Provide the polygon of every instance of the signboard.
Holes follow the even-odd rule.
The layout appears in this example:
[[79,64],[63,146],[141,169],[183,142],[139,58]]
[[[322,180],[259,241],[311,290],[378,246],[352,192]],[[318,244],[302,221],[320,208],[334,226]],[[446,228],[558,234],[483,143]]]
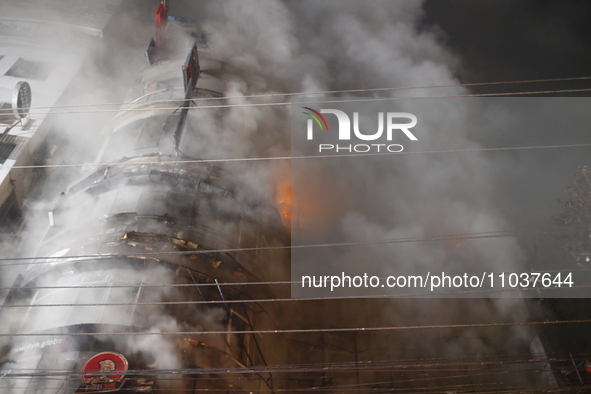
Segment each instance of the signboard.
[[147,50],[145,51],[145,55],[147,59],[149,65],[153,64],[156,58],[156,55],[157,49],[155,40],[152,38],[149,45]]
[[124,356],[118,353],[110,352],[104,352],[95,355],[85,362],[82,368],[82,383],[74,394],[89,393],[100,393],[115,392],[119,391],[125,382],[124,376],[128,368],[128,363]]
[[2,108],[0,115],[0,123],[7,124],[11,124],[15,119],[21,121],[28,117],[31,104],[31,88],[28,82],[23,81],[19,81],[16,85],[14,89],[4,88],[0,87],[0,108]]
[[166,0],[162,0],[157,9],[155,14],[156,36],[156,44],[161,46],[162,42],[162,32],[161,30],[165,28],[168,17],[168,3]]
[[182,67],[185,91],[185,98],[181,107],[179,122],[174,134],[175,148],[178,149],[183,128],[188,114],[188,110],[190,106],[195,90],[198,78],[200,74],[200,68],[197,47],[197,41],[195,41],[185,62]]
[[197,41],[195,41],[187,58],[185,62],[182,67],[186,97],[189,92],[192,99],[193,92],[196,86],[197,80],[199,76],[200,72],[200,68],[197,47]]
[[160,26],[164,24],[167,20],[167,15],[168,9],[167,4],[163,3],[160,3],[158,7],[155,16],[155,22],[156,26]]
[[13,97],[13,111],[16,111],[15,115],[22,119],[27,118],[31,104],[31,89],[29,84],[24,81],[19,81],[16,86]]

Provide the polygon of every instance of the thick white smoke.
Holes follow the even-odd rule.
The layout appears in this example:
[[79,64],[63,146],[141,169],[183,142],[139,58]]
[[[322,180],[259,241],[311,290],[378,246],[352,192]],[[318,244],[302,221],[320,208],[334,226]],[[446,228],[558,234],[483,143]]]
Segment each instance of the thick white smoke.
[[[455,71],[458,62],[440,42],[434,32],[418,29],[423,4],[417,0],[364,2],[333,0],[288,2],[273,0],[229,0],[185,7],[186,14],[198,13],[208,34],[211,55],[229,64],[230,72],[224,81],[230,104],[257,104],[284,100],[248,98],[253,94],[456,84]],[[494,165],[486,156],[473,153],[464,155],[418,155],[407,160],[364,162],[350,168],[333,182],[357,180],[364,186],[352,189],[335,204],[333,215],[338,218],[337,234],[346,241],[425,237],[436,235],[506,230],[507,223],[491,198],[491,180]],[[222,113],[192,110],[188,122],[199,122],[202,141],[186,153],[202,157],[225,158],[283,156],[289,153],[290,121],[287,106],[245,106],[226,109]],[[361,301],[332,304],[330,325],[371,324],[378,320],[386,324],[419,325],[522,320],[525,314],[521,304],[504,301],[474,300],[397,300],[386,304]],[[484,240],[460,246],[439,243],[394,245],[372,255],[359,254],[359,261],[381,261],[375,274],[387,276],[403,265],[411,273],[435,267],[458,268],[470,272],[497,267],[513,269],[521,264],[522,254],[515,242]],[[428,332],[420,336],[405,334],[393,339],[397,351],[390,354],[398,357],[488,354],[512,350],[505,344],[527,337],[526,333],[510,329],[493,331],[472,329],[435,335]],[[481,131],[469,125],[472,120],[482,118],[485,110],[477,104],[464,105],[444,101],[433,104],[433,112],[422,120],[421,150],[477,148],[476,138]],[[241,165],[242,181],[267,194],[272,194],[275,171],[266,165]],[[163,363],[171,368],[179,364],[169,343],[138,336],[130,342],[134,349],[164,349]],[[314,310],[304,316],[292,314],[286,306],[284,319],[278,319],[287,329],[296,325],[323,326],[329,317]],[[186,329],[168,317],[155,313],[150,323],[155,330],[171,331]],[[371,92],[363,95],[401,97],[433,95],[433,89],[420,89],[409,91]],[[66,144],[79,144],[81,123],[64,122]],[[329,253],[327,263],[340,271],[351,267],[340,265]],[[463,88],[449,88],[440,92],[449,95],[467,93]],[[216,327],[217,321],[214,314],[206,328]],[[111,96],[97,93],[95,99],[103,101]],[[311,174],[310,184],[323,184]],[[279,173],[285,171],[287,164],[277,164]],[[437,127],[443,120],[448,127],[443,131]],[[46,210],[44,206],[38,219],[44,221]],[[80,162],[84,156],[74,156],[73,161]],[[319,205],[330,206],[330,202],[318,201]],[[376,209],[359,209],[370,205]],[[88,99],[86,89],[81,97]]]
[[[434,30],[422,30],[418,28],[423,13],[420,1],[314,1],[286,2],[270,0],[254,1],[213,2],[204,18],[214,51],[238,69],[240,79],[230,85],[232,95],[438,85],[451,85],[459,83],[454,75],[459,62],[440,42]],[[328,202],[321,199],[336,196],[322,193],[323,174],[306,173],[307,181],[321,190],[314,193],[315,203],[339,218],[338,241],[355,241],[429,237],[439,235],[511,230],[492,197],[492,183],[495,167],[490,157],[476,153],[464,154],[418,155],[404,160],[359,161],[328,182],[361,185],[347,189],[347,195]],[[336,254],[326,253],[325,265],[338,273],[349,269],[363,272],[363,262],[378,261],[383,263],[371,265],[375,275],[395,274],[402,266],[408,273],[425,272],[432,268],[479,272],[486,270],[516,270],[523,262],[523,254],[515,240],[487,240],[482,241],[401,244],[385,247],[373,253],[351,251],[358,263],[355,267],[343,265]],[[433,100],[425,104],[431,112],[421,120],[420,150],[467,149],[481,147],[476,141],[481,134],[491,130],[503,118],[476,102]],[[527,314],[520,301],[456,300],[425,301],[399,300],[380,311],[383,321],[398,324],[442,324],[457,322],[511,321],[524,319]],[[518,342],[530,335],[510,329],[506,330],[465,330],[452,344],[427,333],[419,338],[404,336],[401,355],[408,355],[420,348],[430,354],[492,353],[509,349],[501,345],[511,338]],[[236,113],[243,127],[235,126],[236,138],[251,156],[256,156],[261,137],[274,141],[278,134],[286,141],[289,137],[288,112],[264,107],[230,109],[230,114]],[[426,89],[360,93],[364,96],[385,96],[398,97],[466,94],[468,90],[459,87],[436,90]],[[348,303],[334,319],[344,323],[356,313],[366,317],[365,324],[372,322],[377,311],[366,312],[365,307]],[[323,318],[316,315],[309,320],[321,326]],[[395,102],[402,108],[411,108],[410,102]],[[261,101],[244,98],[239,103],[257,103]],[[491,122],[485,127],[477,127],[483,118]],[[254,129],[261,131],[256,140],[250,138]],[[336,239],[324,234],[326,240]]]
[[[453,75],[458,61],[440,44],[436,35],[430,31],[417,29],[422,14],[421,3],[416,1],[373,1],[369,3],[333,1],[287,3],[276,1],[227,1],[211,4],[205,20],[214,53],[240,71],[236,81],[229,84],[228,94],[233,96],[266,93],[458,84]],[[341,231],[347,240],[368,240],[507,230],[507,225],[492,199],[492,180],[495,165],[489,157],[476,153],[460,154],[419,155],[398,160],[358,160],[333,182],[363,186],[347,189],[346,206],[341,213]],[[427,102],[395,102],[401,108],[428,108],[428,115],[421,118],[420,150],[463,149],[480,147],[475,141],[480,134],[495,129],[491,125],[477,128],[483,118],[494,124],[500,114],[490,114],[479,103],[447,100],[431,100]],[[523,258],[515,240],[490,240],[468,243],[459,255],[443,244],[396,245],[388,250],[390,260],[399,264],[424,268],[440,263],[450,268],[452,258],[476,273],[481,267],[516,268]],[[222,134],[230,133],[235,154],[250,156],[279,153],[275,147],[284,147],[289,133],[288,112],[274,107],[241,107],[230,109],[222,122]],[[362,95],[401,97],[468,93],[460,87],[441,90],[426,89],[386,92],[367,92]],[[244,98],[233,101],[242,104],[257,103],[261,100]],[[315,174],[305,174],[313,180]]]

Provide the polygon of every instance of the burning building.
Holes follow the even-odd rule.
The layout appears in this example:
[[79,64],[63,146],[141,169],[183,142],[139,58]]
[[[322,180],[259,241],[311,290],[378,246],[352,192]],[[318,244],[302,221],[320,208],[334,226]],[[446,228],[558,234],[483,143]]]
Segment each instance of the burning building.
[[[30,154],[11,161],[1,170],[22,176],[6,179],[2,185],[11,195],[3,209],[7,217],[21,217],[20,206],[34,204],[36,178],[46,175],[43,187],[53,189],[55,199],[36,208],[44,228],[30,231],[41,240],[33,259],[9,260],[27,266],[14,277],[2,309],[3,337],[13,339],[3,347],[0,392],[12,393],[171,392],[177,393],[218,392],[230,393],[279,392],[309,392],[476,391],[490,388],[508,391],[518,387],[556,387],[543,359],[544,349],[532,331],[493,328],[471,329],[469,317],[480,317],[479,325],[496,315],[497,306],[485,301],[461,309],[444,300],[373,300],[367,299],[289,300],[289,232],[291,193],[284,177],[270,193],[254,180],[253,170],[208,154],[219,138],[216,120],[229,117],[229,105],[241,104],[240,98],[223,96],[232,90],[232,75],[242,72],[230,58],[220,58],[193,20],[168,15],[168,1],[160,1],[155,14],[156,31],[146,50],[146,65],[126,71],[135,81],[119,109],[97,114],[81,113],[79,125],[97,131],[84,136],[85,155],[73,161],[54,162],[52,137],[63,130],[36,119],[39,128],[27,150]],[[90,0],[76,15],[92,26],[75,29],[108,39],[109,28],[122,26],[126,21],[110,22],[106,15],[117,14],[119,2],[113,1],[102,11],[106,18],[99,23]],[[240,118],[233,123],[239,133],[263,126]],[[434,317],[456,324],[456,328],[429,329]],[[52,172],[55,167],[68,175],[66,184]],[[15,125],[8,134],[27,131],[28,125]],[[107,44],[87,50],[110,54]],[[86,65],[81,54],[73,57],[77,66]],[[31,83],[33,97],[43,85]],[[29,80],[37,68],[21,78]],[[61,157],[70,157],[66,148]],[[63,28],[64,22],[52,24]]]

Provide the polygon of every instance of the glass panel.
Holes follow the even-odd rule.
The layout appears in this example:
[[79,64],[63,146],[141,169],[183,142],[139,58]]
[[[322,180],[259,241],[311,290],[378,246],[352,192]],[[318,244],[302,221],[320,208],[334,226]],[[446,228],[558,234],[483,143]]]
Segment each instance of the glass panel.
[[166,201],[166,210],[171,216],[179,218],[191,218],[193,215],[193,196],[189,194],[173,192],[169,192]]
[[127,187],[125,188],[121,188],[118,192],[110,212],[112,214],[127,212],[138,212],[138,203],[140,195],[142,188],[138,187]]
[[19,78],[26,78],[40,80],[46,80],[50,73],[53,67],[49,63],[38,61],[33,61],[22,59],[18,59],[16,63],[7,71],[6,75]]
[[160,118],[158,117],[149,120],[151,121],[146,121],[142,129],[135,146],[136,149],[141,149],[157,147],[158,146],[163,129],[163,126]]
[[167,208],[165,203],[167,192],[151,192],[147,191],[142,193],[138,206],[138,213],[148,215],[163,215],[167,213]]
[[118,190],[113,190],[99,195],[98,195],[95,200],[96,205],[95,206],[90,217],[98,217],[106,215],[110,212],[117,195]]

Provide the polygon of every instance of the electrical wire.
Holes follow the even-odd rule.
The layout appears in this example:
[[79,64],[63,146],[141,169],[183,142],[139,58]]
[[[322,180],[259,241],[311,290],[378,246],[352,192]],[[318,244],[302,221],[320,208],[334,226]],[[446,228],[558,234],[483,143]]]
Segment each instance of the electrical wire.
[[[280,97],[317,95],[328,95],[350,93],[362,93],[407,90],[420,90],[446,88],[487,86],[536,83],[561,82],[591,80],[591,76],[582,76],[578,77],[554,78],[541,79],[500,81],[450,84],[400,87],[372,88],[351,89],[341,90],[332,90],[305,92],[272,93],[256,94],[237,96],[227,96],[219,97],[183,99],[185,98],[162,100],[157,100],[142,102],[135,101],[110,103],[68,105],[40,106],[25,108],[16,108],[15,110],[19,110],[26,109],[30,110],[64,108],[98,107],[103,106],[119,106],[148,103],[152,104],[175,103],[181,103],[187,101],[194,102],[224,100],[269,98]],[[0,114],[5,113],[13,113],[13,109],[0,109]]]
[[[517,92],[487,93],[462,94],[434,96],[385,97],[363,98],[340,100],[315,100],[311,103],[318,104],[326,104],[364,102],[375,102],[390,101],[428,99],[457,98],[482,97],[503,97],[533,95],[564,93],[574,93],[591,92],[591,88],[580,88],[578,89],[560,89]],[[172,107],[158,107],[140,108],[118,109],[91,110],[85,111],[60,111],[38,112],[30,112],[29,116],[37,115],[62,114],[78,114],[101,113],[138,112],[171,111],[177,110],[178,106]],[[310,104],[312,101],[290,101],[288,102],[259,103],[224,104],[218,105],[210,105],[194,106],[186,108],[188,110],[202,110],[209,109],[257,107],[274,107],[306,104]]]
[[79,259],[84,259],[89,262],[93,262],[88,259],[107,259],[138,256],[142,257],[153,256],[182,255],[193,255],[219,253],[225,253],[249,251],[276,250],[288,250],[321,248],[355,246],[431,242],[452,241],[482,239],[523,237],[530,236],[575,234],[583,230],[562,230],[560,231],[506,232],[486,232],[455,234],[435,236],[420,238],[403,238],[393,239],[343,242],[297,245],[286,245],[230,248],[185,250],[130,253],[106,253],[78,255],[27,257],[0,258],[0,261],[27,261],[34,260],[33,262],[29,262],[9,264],[0,264],[0,267],[20,265],[41,265],[63,261],[69,261]]
[[479,328],[506,327],[531,326],[545,326],[575,324],[584,324],[591,323],[591,319],[577,319],[573,320],[553,321],[498,322],[494,323],[445,324],[437,325],[390,326],[374,327],[324,328],[302,329],[249,330],[233,331],[222,330],[200,331],[149,332],[142,331],[132,332],[72,332],[68,333],[60,332],[54,333],[50,332],[38,333],[22,333],[12,334],[0,333],[0,337],[38,337],[61,336],[170,336],[193,335],[226,335],[230,333],[237,334],[251,334],[266,335],[291,334],[334,333],[374,332],[387,331],[397,332],[400,331],[411,331],[415,330],[419,331],[437,329],[445,330],[450,329]]
[[[482,394],[489,393],[495,393],[499,394],[506,393],[527,392],[531,393],[531,386],[517,385],[513,383],[502,381],[498,382],[454,384],[416,387],[368,388],[358,389],[360,388],[341,389],[338,393],[361,393],[370,392],[375,394],[400,392],[409,393],[417,392],[424,393],[440,393],[444,392],[463,393],[474,393],[474,390],[480,388],[477,392]],[[284,389],[264,389],[242,388],[192,388],[188,389],[172,388],[158,388],[156,392],[173,392],[177,393],[186,392],[190,393],[196,392],[249,393],[301,392],[333,392],[330,385],[326,387],[292,388]],[[56,394],[55,388],[39,388],[35,387],[35,392],[40,394],[42,390]],[[582,386],[578,388],[562,389],[558,392],[563,392],[576,391],[580,392],[587,386]],[[117,392],[128,392],[137,393],[136,388],[127,389],[123,388]],[[553,385],[547,389],[538,387],[536,391],[543,389],[543,392],[554,392],[550,388],[556,387]],[[496,390],[495,387],[499,387],[504,390]],[[21,390],[27,387],[20,387]],[[12,388],[16,389],[16,387],[7,387]]]
[[[71,289],[85,289],[116,288],[183,288],[187,287],[191,288],[198,287],[251,286],[259,286],[288,285],[301,284],[303,280],[286,280],[284,281],[264,281],[232,282],[207,283],[203,282],[199,283],[177,284],[135,284],[123,285],[119,284],[107,285],[83,285],[61,286],[29,286],[23,287],[5,286],[1,286],[0,290],[24,289],[29,290],[48,290]],[[563,269],[548,269],[535,271],[541,273],[586,272],[591,272],[591,268],[567,268]],[[489,274],[497,275],[503,273],[507,274],[516,273],[522,273],[525,271],[522,270],[518,271],[506,271],[500,272],[492,270]],[[482,274],[482,272],[465,273],[470,276]],[[381,280],[386,280],[388,277],[377,277]]]
[[[488,152],[511,151],[536,150],[548,149],[581,148],[591,147],[591,143],[580,143],[578,144],[564,144],[504,147],[488,148],[475,148],[423,151],[380,152],[368,153],[358,153],[325,155],[303,156],[288,156],[241,158],[209,159],[179,160],[157,160],[113,162],[96,164],[95,163],[56,164],[34,165],[15,165],[10,167],[10,169],[62,168],[79,167],[112,167],[121,166],[183,164],[212,163],[250,162],[263,161],[278,161],[316,159],[337,158],[369,157],[374,156],[391,156],[450,153],[467,153]],[[166,156],[159,156],[154,159],[161,159],[166,158]]]
[[0,267],[19,265],[38,265],[78,259],[108,259],[122,257],[146,256],[190,255],[270,250],[283,250],[328,248],[350,246],[379,245],[406,243],[453,241],[498,238],[531,237],[545,235],[558,235],[575,234],[584,231],[584,229],[574,230],[542,231],[516,232],[504,231],[491,231],[455,234],[439,235],[421,238],[398,238],[375,240],[296,245],[259,246],[247,247],[212,249],[174,250],[153,252],[105,253],[59,256],[1,257],[0,261],[36,261],[10,264],[0,264]]
[[[395,371],[405,372],[446,373],[457,371],[462,373],[457,375],[429,376],[381,381],[374,381],[370,383],[348,384],[323,384],[319,387],[315,386],[313,391],[324,391],[338,389],[349,392],[353,392],[363,389],[373,391],[388,388],[376,388],[372,386],[397,384],[400,390],[400,383],[411,383],[463,378],[469,378],[473,384],[473,377],[493,376],[502,374],[550,372],[549,368],[543,367],[506,369],[505,364],[542,364],[550,362],[567,361],[565,357],[554,357],[550,358],[544,353],[545,358],[535,358],[539,355],[529,354],[524,357],[519,355],[486,357],[480,357],[476,359],[426,359],[390,361],[347,362],[329,363],[320,368],[313,364],[294,364],[278,366],[263,367],[259,366],[247,368],[248,374],[268,372],[269,368],[276,372],[289,372],[288,376],[275,375],[274,380],[290,380],[321,379],[328,382],[326,376],[308,375],[301,375],[301,372],[309,373],[318,372],[335,374],[355,371],[359,373],[391,373]],[[158,381],[193,380],[200,380],[198,376],[173,376],[180,373],[191,374],[194,370],[196,374],[233,374],[240,373],[244,374],[243,370],[234,368],[230,370],[224,369],[199,368],[198,370],[192,369],[158,370],[142,370],[128,371],[126,375],[135,376],[158,375]],[[61,376],[70,378],[83,375],[83,372],[66,372],[62,370],[37,369],[30,373],[25,369],[10,369],[10,379],[34,378],[38,381],[55,380]],[[232,381],[240,381],[258,379],[258,377],[237,377],[233,376]],[[449,387],[460,387],[459,383],[444,385],[438,384],[436,388]],[[208,380],[226,380],[224,376],[208,376]],[[268,392],[268,389],[253,389],[254,392]],[[306,391],[313,387],[296,389],[294,391]],[[476,384],[485,388],[487,383],[483,382]],[[430,389],[434,386],[426,386],[421,389]],[[508,386],[503,383],[505,389],[516,386]],[[208,389],[215,392],[220,389]],[[500,382],[493,382],[495,386]],[[416,364],[422,367],[417,369]],[[488,369],[480,373],[484,368]]]
[[[546,354],[531,354],[482,356],[453,358],[427,358],[391,360],[353,361],[326,362],[321,367],[316,363],[299,363],[276,365],[259,365],[239,367],[230,367],[176,368],[172,369],[160,368],[146,370],[138,369],[125,371],[131,376],[148,374],[163,375],[169,375],[180,373],[199,375],[208,374],[224,375],[228,374],[257,375],[264,372],[284,373],[313,372],[322,372],[328,370],[335,373],[348,373],[352,371],[369,372],[378,370],[389,371],[432,372],[476,372],[484,368],[490,368],[494,369],[503,368],[508,365],[535,364],[546,364],[560,362],[567,362],[573,359],[562,354],[550,357]],[[17,377],[21,374],[27,374],[33,371],[47,377],[60,376],[65,373],[69,375],[78,376],[87,374],[81,371],[66,371],[58,369],[42,368],[12,368],[11,372],[16,371],[12,376]],[[591,354],[585,353],[577,358],[577,360],[588,359]],[[259,379],[255,376],[245,379]],[[224,379],[222,376],[216,379]]]
[[[43,307],[53,307],[57,308],[68,307],[102,307],[115,308],[125,306],[144,306],[199,305],[259,304],[272,303],[311,302],[312,301],[359,300],[363,299],[372,300],[384,299],[417,298],[454,297],[464,296],[488,298],[498,294],[518,293],[522,298],[524,293],[535,292],[535,298],[540,297],[540,291],[547,297],[548,292],[559,291],[568,292],[591,288],[591,284],[586,285],[575,285],[567,287],[554,286],[550,287],[530,287],[526,288],[509,286],[499,289],[476,289],[449,291],[432,291],[363,295],[334,296],[275,298],[237,299],[184,301],[162,301],[140,302],[114,303],[71,303],[49,304],[8,304],[1,307],[11,309]],[[561,296],[566,299],[567,293]],[[305,289],[314,289],[312,286]]]
[[[474,390],[480,388],[477,393],[495,393],[499,394],[506,393],[526,392],[531,393],[532,386],[517,385],[513,382],[497,381],[499,382],[453,384],[417,387],[365,388],[352,388],[339,390],[339,393],[359,393],[370,392],[375,394],[384,393],[402,392],[409,393],[415,392],[428,393],[434,392],[435,393],[449,392],[458,393],[474,393]],[[331,386],[313,386],[304,388],[280,389],[229,388],[158,388],[157,392],[173,392],[177,393],[186,392],[217,392],[230,393],[234,392],[243,393],[264,393],[287,392],[334,392]],[[549,387],[536,385],[536,392],[563,392],[568,392],[575,391],[579,392],[589,386],[584,386],[557,389],[555,389],[556,385],[549,383]],[[51,391],[52,394],[56,393],[55,388],[35,388],[37,394],[43,391]],[[123,388],[117,392],[136,392],[136,388],[127,389]],[[5,386],[0,388],[25,389],[26,387]],[[33,381],[52,381],[52,379],[45,378],[43,380],[35,379]],[[53,379],[53,381],[62,381],[65,379]],[[503,390],[495,389],[495,387],[501,388]],[[172,380],[182,380],[182,378]],[[374,385],[380,385],[379,382]]]

